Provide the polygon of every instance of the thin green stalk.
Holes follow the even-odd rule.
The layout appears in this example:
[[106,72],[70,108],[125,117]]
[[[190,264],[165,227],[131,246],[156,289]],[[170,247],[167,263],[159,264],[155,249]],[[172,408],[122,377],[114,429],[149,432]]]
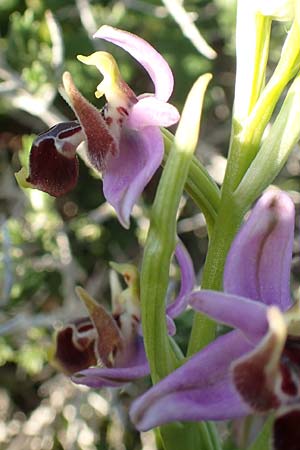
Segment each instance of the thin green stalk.
[[252,444],[247,450],[266,450],[268,449],[270,444],[273,425],[274,420],[274,416],[270,415],[267,419],[265,423],[261,432],[256,439]]
[[271,117],[275,107],[283,91],[288,83],[299,69],[300,59],[300,26],[295,20],[292,27],[289,32],[282,50],[282,55],[278,64],[271,78],[258,99],[250,114],[243,125],[240,135],[236,135],[241,146],[235,152],[235,157],[238,161],[239,170],[233,182],[233,188],[236,189],[247,169],[257,154],[264,131]]
[[234,107],[234,117],[239,123],[243,123],[244,119],[248,117],[252,109],[259,97],[264,86],[269,49],[271,19],[260,14],[256,10],[252,2],[242,1],[237,2],[236,44],[236,77]]
[[259,152],[248,169],[240,184],[234,194],[237,201],[246,205],[250,205],[274,179],[285,163],[290,153],[300,138],[300,72],[292,84],[281,109],[276,119],[268,136],[265,140]]
[[[193,156],[190,166],[188,176],[184,188],[188,194],[203,213],[207,223],[208,233],[210,236],[217,214],[220,201],[220,191],[217,185],[210,176],[205,168],[197,158]],[[162,132],[164,137],[165,147],[164,164],[166,163],[174,138],[174,137],[168,130],[162,129]]]
[[202,422],[193,422],[185,423],[175,422],[160,428],[160,432],[164,447],[165,450],[213,450],[219,450],[214,445],[207,427],[206,423]]
[[[216,224],[210,241],[201,285],[203,289],[221,290],[222,286],[223,272],[227,254],[230,248],[231,243],[239,228],[245,212],[235,200],[232,196],[227,196],[221,204]],[[190,356],[203,348],[211,342],[215,338],[216,324],[212,319],[198,312],[194,317],[194,321],[188,347],[188,356]]]
[[260,14],[257,14],[255,19],[257,42],[256,40],[256,45],[254,57],[254,72],[252,84],[252,87],[249,104],[249,111],[250,113],[260,96],[262,90],[263,90],[265,82],[266,69],[268,58],[269,52],[269,48],[271,28],[272,19],[264,16]]
[[[145,247],[141,275],[141,291],[142,323],[145,348],[150,367],[152,380],[155,383],[175,369],[178,365],[179,354],[170,343],[167,331],[165,315],[165,298],[168,284],[170,263],[176,241],[176,218],[180,200],[189,170],[192,158],[198,139],[204,94],[211,75],[207,74],[199,78],[192,88],[188,96],[169,156],[162,174],[151,213],[150,227]],[[215,450],[205,424],[189,423],[185,424],[176,423],[161,427],[160,432],[165,450],[192,450],[199,448],[206,450]]]
[[141,295],[143,332],[146,351],[151,370],[151,375],[154,382],[170,373],[177,366],[177,361],[168,339],[165,317],[165,298],[168,284],[170,263],[176,241],[176,218],[178,207],[193,155],[198,139],[203,98],[206,87],[212,75],[205,75],[198,80],[193,87],[188,97],[177,132],[175,136],[174,143],[160,181],[151,213],[150,227],[145,247],[141,275]]

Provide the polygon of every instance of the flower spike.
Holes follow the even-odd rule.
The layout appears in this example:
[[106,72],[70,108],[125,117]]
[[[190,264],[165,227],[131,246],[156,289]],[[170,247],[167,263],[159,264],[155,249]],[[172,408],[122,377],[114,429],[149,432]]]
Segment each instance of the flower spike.
[[[300,307],[298,303],[291,307],[290,296],[287,288],[288,272],[290,268],[294,221],[294,207],[289,197],[283,192],[271,189],[258,201],[233,243],[226,262],[224,283],[227,293],[201,290],[194,292],[190,297],[191,306],[218,321],[236,329],[220,337],[196,354],[183,365],[153,387],[133,403],[131,410],[131,417],[138,429],[145,430],[175,420],[220,420],[241,417],[251,413],[277,410],[273,441],[275,450],[291,450],[299,447],[299,435],[297,423],[300,409]],[[284,429],[292,433],[287,436]]]

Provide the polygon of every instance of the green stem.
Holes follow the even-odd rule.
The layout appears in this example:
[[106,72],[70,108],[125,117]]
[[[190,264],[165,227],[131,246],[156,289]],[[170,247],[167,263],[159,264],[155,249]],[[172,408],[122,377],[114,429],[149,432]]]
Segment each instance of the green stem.
[[271,28],[271,24],[272,22],[271,18],[267,17],[257,14],[255,20],[256,24],[256,34],[257,38],[253,64],[254,68],[254,72],[252,84],[252,88],[249,103],[249,112],[252,110],[260,96],[261,92],[263,89],[265,83],[265,79],[266,69],[268,59]]
[[253,443],[247,450],[266,450],[268,449],[270,444],[273,425],[274,420],[274,416],[270,415],[267,419],[265,423],[261,432]]
[[[197,158],[193,156],[190,166],[188,176],[184,188],[185,190],[193,200],[198,207],[203,213],[207,222],[208,232],[209,236],[211,234],[214,223],[215,222],[220,201],[220,191],[217,185],[210,176],[205,168]],[[165,147],[164,164],[166,163],[174,138],[174,137],[168,130],[162,129],[162,132],[164,137]]]
[[[165,299],[169,277],[169,270],[171,258],[174,251],[176,240],[176,219],[178,207],[193,155],[198,139],[202,104],[205,90],[211,76],[207,74],[198,80],[193,87],[188,97],[174,141],[158,187],[151,213],[150,227],[145,247],[141,275],[141,293],[143,333],[146,351],[151,370],[151,375],[154,382],[170,373],[178,364],[177,358],[169,342],[166,325],[165,314]],[[192,122],[190,116],[192,106],[197,110],[192,112],[194,116]],[[194,106],[196,100],[198,106]]]
[[[204,94],[211,75],[204,75],[197,80],[188,96],[169,156],[162,174],[151,213],[150,227],[145,247],[141,275],[141,297],[143,333],[145,348],[150,367],[152,380],[155,383],[178,367],[180,355],[170,342],[167,331],[165,313],[165,299],[169,278],[169,268],[176,241],[176,219],[179,204],[197,142],[200,126],[200,121]],[[162,427],[160,431],[165,449],[176,450],[201,448],[205,450],[214,450],[211,439],[205,424],[180,424],[176,423]]]
[[258,152],[261,140],[265,129],[271,117],[275,107],[283,91],[290,80],[296,74],[299,69],[300,59],[300,31],[298,23],[295,20],[289,32],[282,50],[282,55],[278,64],[273,74],[256,103],[241,129],[241,133],[236,136],[240,144],[239,148],[236,148],[235,154],[235,158],[238,158],[238,162],[239,170],[233,180],[233,189],[237,187],[248,168]]
[[236,76],[234,106],[234,116],[237,121],[241,123],[249,116],[260,95],[265,83],[265,78],[269,49],[271,23],[271,19],[262,15],[257,13],[251,2],[240,0],[237,3],[236,43]]
[[285,163],[290,153],[300,138],[300,72],[291,85],[281,109],[276,119],[268,136],[263,143],[256,157],[253,161],[235,192],[234,195],[236,199],[246,205],[250,205],[274,179]]
[[[210,242],[205,265],[201,284],[202,288],[216,290],[221,290],[222,286],[223,272],[227,254],[229,250],[231,243],[239,228],[243,218],[245,211],[236,201],[234,197],[230,196],[226,196],[221,204],[218,216]],[[214,321],[201,313],[196,313],[194,317],[194,321],[190,338],[188,349],[189,356],[200,350],[212,341],[215,337],[215,333],[216,325]]]
[[218,447],[214,447],[214,442],[208,429],[206,423],[202,422],[197,422],[183,423],[175,422],[160,428],[160,432],[164,447],[165,450],[184,450],[189,450],[218,450]]

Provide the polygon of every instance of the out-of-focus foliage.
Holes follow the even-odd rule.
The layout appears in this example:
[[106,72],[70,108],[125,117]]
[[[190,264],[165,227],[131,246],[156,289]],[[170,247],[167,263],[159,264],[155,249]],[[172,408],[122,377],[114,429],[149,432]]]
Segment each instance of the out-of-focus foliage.
[[[62,71],[69,70],[82,93],[99,108],[104,100],[96,100],[92,94],[100,80],[96,70],[77,61],[76,54],[88,54],[97,49],[111,51],[119,63],[123,76],[136,93],[153,91],[153,87],[145,73],[129,55],[109,44],[90,38],[98,27],[107,24],[134,32],[153,44],[168,60],[175,75],[175,89],[172,101],[180,111],[186,95],[197,76],[207,71],[212,72],[214,77],[207,95],[202,130],[202,139],[198,154],[218,182],[222,180],[229,135],[234,83],[234,38],[235,0],[185,0],[184,6],[207,41],[218,52],[218,58],[212,61],[199,54],[159,0],[95,0],[0,0],[0,7],[0,307],[0,448],[32,450],[46,449],[121,450],[156,449],[153,433],[146,433],[140,438],[130,425],[127,412],[131,399],[144,390],[147,380],[117,392],[79,389],[47,364],[47,354],[52,341],[53,330],[72,318],[80,316],[84,311],[73,290],[79,283],[94,297],[109,307],[108,264],[110,260],[140,262],[140,247],[146,237],[148,208],[155,191],[157,178],[149,184],[139,206],[135,207],[130,231],[125,231],[118,223],[112,210],[104,201],[100,180],[80,163],[80,179],[76,189],[62,198],[54,199],[36,190],[21,190],[16,184],[14,173],[27,158],[32,140],[36,134],[67,118],[73,118],[73,114],[59,93]],[[183,202],[178,231],[193,256],[197,271],[201,270],[207,246],[204,218],[189,200]],[[283,187],[299,185],[299,152],[293,155],[280,181]],[[178,342],[184,349],[192,315],[188,312],[178,319]],[[275,35],[285,33],[283,25],[274,28]],[[275,44],[271,55],[275,62],[279,52]]]

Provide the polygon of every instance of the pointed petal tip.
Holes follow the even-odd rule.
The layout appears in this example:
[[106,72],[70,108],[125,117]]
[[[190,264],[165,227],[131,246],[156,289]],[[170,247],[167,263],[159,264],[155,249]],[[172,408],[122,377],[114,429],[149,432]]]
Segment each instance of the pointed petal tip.
[[22,167],[19,171],[15,173],[15,177],[19,186],[22,188],[34,188],[34,185],[33,185],[29,182],[27,180],[29,176],[27,171],[25,167]]
[[114,27],[107,25],[103,25],[93,34],[93,38],[100,38],[108,33],[112,32],[116,29]]
[[75,289],[75,291],[80,300],[83,302],[88,310],[88,311],[91,315],[97,308],[98,305],[96,301],[90,296],[86,290],[79,286],[78,285]]
[[63,86],[64,84],[65,90],[67,85],[68,87],[73,81],[71,74],[69,71],[65,71],[62,76]]
[[255,205],[233,242],[227,257],[224,273],[224,290],[229,293],[239,295],[263,302],[268,305],[275,304],[285,310],[291,306],[290,293],[290,269],[292,254],[295,210],[292,200],[285,192],[273,187],[264,193]]
[[131,211],[129,212],[120,210],[116,210],[118,219],[120,223],[123,227],[124,229],[129,230],[130,228],[130,215]]
[[294,210],[295,210],[293,202],[289,195],[285,192],[274,186],[272,186],[262,195],[261,199],[257,202],[257,206],[271,210],[278,214],[282,214],[282,218],[289,218],[294,216]]
[[175,255],[179,266],[181,279],[180,282],[180,289],[178,294],[174,301],[167,306],[166,311],[170,318],[175,318],[181,314],[186,308],[189,302],[189,297],[195,285],[195,273],[194,269],[193,262],[189,253],[180,239],[179,238],[175,250]]
[[174,142],[177,147],[181,149],[195,149],[199,139],[199,136],[203,105],[206,90],[212,74],[203,74],[194,83],[187,96],[181,116],[181,118],[176,131]]
[[80,55],[76,55],[76,58],[81,62],[87,65],[90,65],[91,63],[90,57],[82,55],[78,54]]
[[174,81],[172,72],[166,60],[147,42],[143,39],[127,31],[121,30],[104,24],[94,35],[93,38],[100,38],[110,42],[122,48],[126,51],[142,65],[148,73],[155,87],[155,95],[159,100],[166,101],[169,99],[173,90]]
[[67,96],[66,101],[68,102],[75,113],[85,135],[87,143],[87,156],[90,163],[97,172],[101,172],[105,169],[106,159],[109,155],[115,156],[119,153],[118,141],[110,131],[100,111],[87,100],[77,89],[69,72],[64,72],[62,79]]
[[124,279],[128,285],[133,283],[137,281],[139,277],[138,269],[135,265],[127,263],[118,263],[111,261],[110,260],[109,264],[111,268],[124,277]]

